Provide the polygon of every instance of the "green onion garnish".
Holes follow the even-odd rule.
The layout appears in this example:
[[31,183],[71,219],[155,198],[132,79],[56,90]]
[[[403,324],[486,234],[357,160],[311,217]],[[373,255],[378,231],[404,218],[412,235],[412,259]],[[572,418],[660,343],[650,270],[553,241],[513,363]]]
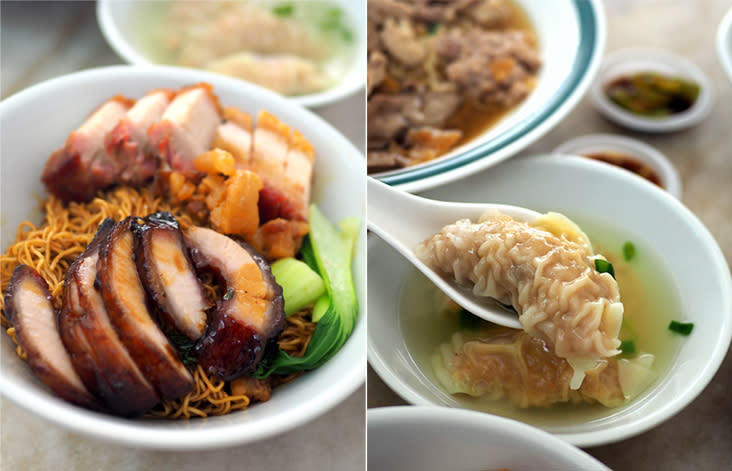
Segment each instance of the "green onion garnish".
[[620,347],[619,347],[622,353],[625,354],[631,354],[636,352],[636,348],[635,343],[633,340],[624,340],[626,341],[621,341]]
[[601,259],[595,259],[594,261],[596,270],[600,273],[609,273],[615,280],[615,273],[613,265],[609,261]]
[[427,31],[428,35],[432,35],[436,34],[440,27],[440,23],[430,23],[427,27]]
[[623,255],[625,261],[629,261],[634,257],[635,253],[635,247],[633,243],[629,241],[628,241],[626,242],[625,242],[622,248]]
[[227,289],[223,296],[223,300],[227,301],[231,299],[234,295],[234,289],[230,287],[230,288]]
[[694,325],[693,323],[684,323],[676,321],[671,321],[668,327],[668,329],[679,334],[687,336],[692,332]]
[[272,13],[278,16],[283,17],[288,17],[293,15],[294,11],[294,5],[291,3],[284,3],[276,5],[272,8]]

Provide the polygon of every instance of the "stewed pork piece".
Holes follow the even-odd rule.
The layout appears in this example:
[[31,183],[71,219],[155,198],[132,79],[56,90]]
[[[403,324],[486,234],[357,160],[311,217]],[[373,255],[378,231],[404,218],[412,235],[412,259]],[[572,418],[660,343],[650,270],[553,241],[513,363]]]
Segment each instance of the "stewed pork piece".
[[100,293],[94,286],[96,277],[100,245],[106,240],[114,225],[113,219],[106,219],[100,226],[94,238],[87,248],[71,266],[67,273],[64,285],[64,302],[59,317],[59,330],[64,344],[70,355],[74,368],[89,391],[102,400],[107,408],[117,414],[124,416],[134,416],[144,413],[160,401],[158,396],[122,343],[110,321]]
[[174,91],[163,89],[156,89],[146,94],[143,98],[139,99],[114,128],[107,134],[104,145],[107,153],[117,163],[117,183],[138,186],[152,178],[159,165],[157,154],[147,134],[149,127],[161,119],[165,111],[175,95]]
[[91,408],[98,408],[100,404],[84,385],[73,367],[69,354],[65,349],[59,334],[56,315],[47,283],[34,269],[26,265],[19,265],[14,271],[5,295],[5,311],[8,318],[15,328],[16,340],[27,356],[27,361],[32,371],[40,380],[60,397],[72,403]]
[[210,374],[225,380],[231,380],[253,370],[261,359],[268,344],[274,341],[284,328],[284,305],[281,287],[276,283],[266,260],[247,244],[206,228],[192,227],[186,234],[186,242],[190,250],[192,259],[199,270],[212,270],[225,287],[224,294],[211,315],[206,332],[194,347],[199,364]]
[[202,83],[181,89],[165,110],[159,122],[152,125],[148,131],[149,138],[161,157],[172,169],[182,171],[195,171],[193,160],[196,156],[210,149],[218,127],[221,122],[221,108],[217,97],[213,94],[211,84]]
[[64,201],[88,201],[100,190],[116,182],[117,178],[117,165],[104,149],[104,141],[107,133],[113,129],[133,105],[135,101],[119,96],[115,96],[103,104],[76,130],[69,134],[64,146],[53,153],[49,158],[42,173],[41,180],[49,191]]
[[135,237],[131,229],[137,218],[129,217],[117,223],[101,246],[98,277],[99,288],[112,324],[121,340],[144,375],[162,399],[173,399],[181,397],[193,389],[193,379],[190,373],[179,359],[174,348],[155,322],[146,304],[146,293],[139,276],[135,261]]
[[137,238],[135,256],[139,274],[147,291],[154,302],[161,317],[176,329],[194,341],[202,336],[206,325],[206,311],[209,307],[202,285],[197,277],[183,241],[183,237],[177,221],[172,214],[163,212],[147,216],[143,223],[132,225]]

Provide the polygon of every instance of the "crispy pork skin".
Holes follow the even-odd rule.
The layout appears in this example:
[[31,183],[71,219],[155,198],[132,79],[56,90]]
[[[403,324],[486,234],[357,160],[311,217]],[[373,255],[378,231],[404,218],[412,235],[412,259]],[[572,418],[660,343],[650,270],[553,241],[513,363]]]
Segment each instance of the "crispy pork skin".
[[151,383],[161,398],[172,399],[180,397],[191,391],[193,387],[192,376],[179,359],[174,348],[154,321],[147,306],[146,294],[138,274],[134,254],[135,238],[131,228],[137,218],[129,217],[116,224],[101,247],[97,282],[112,324],[118,335],[147,380]]
[[206,332],[194,347],[199,363],[208,373],[226,380],[231,380],[253,370],[261,359],[267,345],[279,335],[284,327],[284,317],[282,289],[275,281],[266,260],[247,244],[206,228],[193,227],[186,234],[186,241],[196,267],[201,270],[212,270],[225,286],[225,294],[211,314]]
[[100,106],[80,127],[69,135],[64,146],[52,154],[46,163],[41,179],[48,190],[60,199],[67,201],[88,201],[100,190],[115,183],[117,177],[116,164],[107,154],[104,147],[104,138],[124,116],[132,105],[133,101],[120,96],[115,96]]
[[152,178],[159,165],[156,151],[151,143],[147,134],[149,127],[161,119],[163,114],[175,95],[171,90],[159,89],[150,92],[139,100],[135,104],[105,138],[104,146],[107,153],[115,162],[118,183],[137,186]]
[[172,169],[186,172],[195,170],[193,159],[198,155],[210,149],[218,127],[221,121],[221,110],[217,98],[213,93],[211,84],[198,84],[181,90],[166,109],[162,116],[160,121],[151,126],[148,131],[149,138],[163,160],[167,162]]
[[47,283],[34,269],[26,265],[19,265],[14,271],[8,288],[5,295],[5,303],[6,315],[15,328],[16,339],[27,355],[27,361],[32,371],[40,380],[60,397],[72,403],[91,408],[97,408],[99,403],[86,388],[74,369],[69,354],[65,349],[58,332],[56,315]]
[[74,367],[88,390],[103,400],[109,410],[123,416],[134,416],[145,412],[158,403],[159,399],[152,386],[146,379],[120,340],[111,324],[100,293],[94,287],[96,276],[100,245],[108,236],[114,225],[113,219],[106,219],[100,226],[92,242],[70,267],[67,273],[64,286],[64,304],[59,317],[59,330]]
[[160,317],[192,340],[196,340],[202,336],[206,325],[206,311],[209,305],[200,282],[197,277],[192,263],[188,255],[177,221],[172,214],[163,212],[148,216],[143,223],[134,225],[134,230],[138,238],[136,248],[136,260],[139,273],[145,287],[158,309]]

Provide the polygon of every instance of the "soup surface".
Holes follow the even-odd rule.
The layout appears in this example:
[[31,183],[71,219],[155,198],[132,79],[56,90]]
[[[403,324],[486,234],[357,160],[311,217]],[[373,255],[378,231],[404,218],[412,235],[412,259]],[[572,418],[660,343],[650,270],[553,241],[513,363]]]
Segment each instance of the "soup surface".
[[[400,324],[405,342],[412,359],[426,379],[435,387],[445,404],[488,412],[548,427],[564,426],[601,418],[613,411],[599,404],[556,404],[549,408],[519,408],[504,400],[493,400],[461,394],[451,395],[441,386],[433,369],[432,360],[441,345],[448,342],[457,331],[469,340],[492,334],[503,327],[493,325],[474,316],[456,315],[450,300],[417,271],[402,286],[400,304]],[[659,379],[667,371],[677,351],[678,338],[666,328],[672,319],[681,319],[680,303],[665,263],[648,247],[634,242],[635,251],[631,259],[626,262],[622,248],[628,239],[604,225],[588,223],[580,220],[580,225],[592,240],[595,251],[604,255],[613,264],[625,310],[620,339],[626,341],[633,340],[635,353],[621,355],[627,359],[647,352],[655,356],[653,369]]]

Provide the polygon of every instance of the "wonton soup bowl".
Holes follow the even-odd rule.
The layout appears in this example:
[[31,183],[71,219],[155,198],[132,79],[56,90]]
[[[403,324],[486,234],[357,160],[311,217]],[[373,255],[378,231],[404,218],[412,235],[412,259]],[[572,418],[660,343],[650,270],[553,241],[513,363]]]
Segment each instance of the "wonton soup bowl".
[[[680,320],[694,323],[693,332],[687,337],[671,334],[664,323],[660,330],[674,341],[675,352],[667,357],[667,365],[652,384],[638,396],[615,408],[601,408],[592,418],[564,413],[569,409],[562,409],[548,421],[542,408],[521,412],[520,420],[539,427],[579,446],[592,446],[618,441],[644,432],[674,415],[695,399],[711,380],[727,352],[732,334],[732,282],[729,269],[719,246],[705,227],[685,206],[666,192],[629,172],[585,158],[562,155],[550,155],[531,158],[512,159],[488,171],[422,194],[440,200],[513,204],[543,212],[556,211],[576,219],[604,222],[603,227],[617,228],[620,234],[636,244],[638,254],[644,246],[659,263],[653,269],[667,276],[672,291],[663,294],[678,297]],[[415,270],[376,236],[370,236],[368,247],[368,300],[370,312],[368,328],[369,362],[386,384],[408,402],[418,405],[467,407],[440,386],[429,368],[421,368],[405,336],[402,306],[424,301],[407,298],[404,286]]]
[[420,191],[454,181],[498,163],[514,155],[534,142],[558,124],[575,106],[590,86],[599,67],[605,46],[606,30],[604,10],[600,0],[515,0],[524,10],[532,23],[537,37],[542,66],[538,73],[535,87],[527,97],[498,121],[477,136],[436,159],[404,168],[371,174],[388,184],[396,185],[407,191]]
[[[339,81],[323,91],[290,97],[288,99],[307,107],[325,106],[343,99],[363,88],[366,82],[366,61],[358,58],[366,58],[366,34],[365,1],[339,0],[327,0],[344,11],[353,34],[353,43],[351,48],[354,59]],[[134,65],[147,65],[156,63],[146,55],[140,41],[138,12],[140,6],[151,2],[124,2],[108,0],[98,0],[97,5],[97,20],[104,37],[112,48],[127,62]],[[296,0],[304,3],[309,0]]]
[[[138,98],[150,89],[164,87],[175,88],[203,81],[211,83],[222,104],[236,106],[251,113],[264,108],[302,133],[316,149],[315,179],[312,198],[332,222],[351,215],[365,219],[365,172],[362,156],[350,142],[322,119],[276,94],[237,80],[195,70],[152,66],[117,66],[75,73],[36,85],[9,98],[0,104],[2,171],[2,250],[14,240],[18,224],[25,220],[41,223],[40,201],[46,194],[39,177],[49,154],[62,145],[69,133],[81,124],[90,112],[107,99],[117,94]],[[0,394],[32,413],[74,431],[92,437],[137,447],[165,449],[198,449],[227,446],[264,439],[293,428],[319,416],[342,401],[364,381],[365,359],[365,224],[362,224],[353,264],[354,281],[362,311],[352,335],[337,354],[322,366],[274,390],[270,401],[252,405],[248,410],[205,419],[171,420],[125,419],[80,408],[58,398],[33,375],[27,365],[16,356],[11,339],[3,332],[0,336]]]

